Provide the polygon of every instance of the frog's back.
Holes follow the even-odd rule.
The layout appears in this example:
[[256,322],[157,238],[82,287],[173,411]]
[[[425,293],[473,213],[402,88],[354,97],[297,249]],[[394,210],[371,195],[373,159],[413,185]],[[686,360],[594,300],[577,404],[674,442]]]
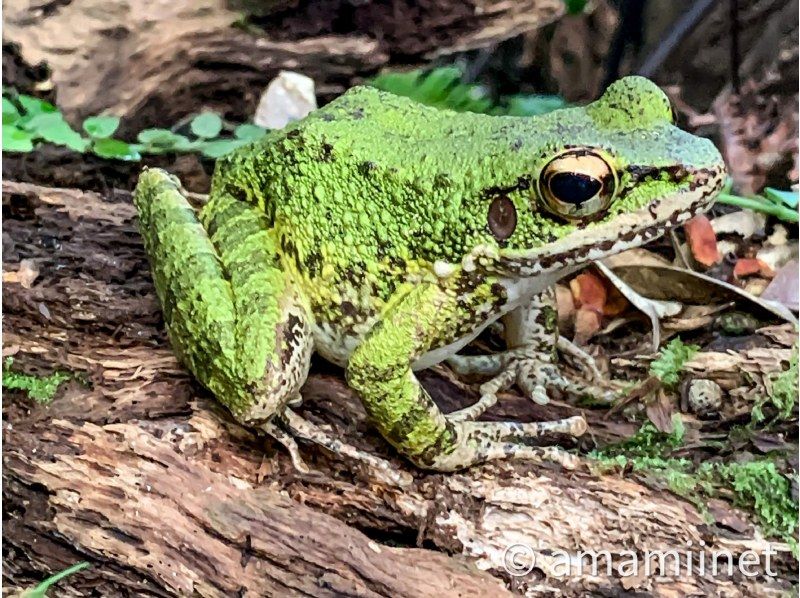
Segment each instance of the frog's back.
[[[507,131],[517,119],[456,112],[424,106],[407,98],[363,86],[353,88],[324,107],[279,131],[273,131],[260,141],[219,160],[214,179],[214,187],[230,184],[251,188],[254,193],[264,192],[260,200],[276,208],[296,206],[307,202],[306,192],[311,192],[313,203],[340,203],[339,194],[326,194],[325,183],[334,183],[341,192],[354,196],[365,190],[373,202],[385,197],[397,207],[402,201],[400,186],[413,185],[426,192],[426,187],[447,181],[452,185],[471,172],[477,179],[493,161],[491,156],[507,154],[509,144]],[[364,189],[353,188],[363,182]]]

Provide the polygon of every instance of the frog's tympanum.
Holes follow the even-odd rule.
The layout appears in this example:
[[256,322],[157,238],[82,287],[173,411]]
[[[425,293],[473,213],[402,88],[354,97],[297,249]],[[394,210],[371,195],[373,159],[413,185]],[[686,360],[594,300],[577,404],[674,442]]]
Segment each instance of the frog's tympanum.
[[[135,195],[142,234],[172,346],[180,359],[240,422],[266,430],[287,446],[301,467],[290,432],[385,468],[387,463],[332,438],[293,412],[314,351],[345,369],[347,383],[358,394],[374,426],[399,452],[419,467],[447,472],[495,458],[547,459],[571,466],[576,458],[554,447],[534,446],[542,433],[582,434],[587,426],[582,417],[535,423],[474,421],[496,398],[495,393],[515,382],[537,402],[546,402],[547,394],[592,392],[586,384],[568,380],[553,365],[553,346],[586,362],[588,355],[564,339],[553,342],[552,313],[541,297],[557,280],[592,261],[644,243],[709,208],[724,179],[724,164],[712,143],[676,128],[667,96],[646,78],[628,77],[613,83],[599,100],[585,107],[562,109],[539,117],[502,117],[438,110],[368,87],[356,87],[312,114],[218,161],[209,199],[197,216],[174,178],[157,168],[143,171]],[[451,414],[441,412],[413,372],[447,360],[460,372],[494,373],[476,404]],[[489,325],[502,318],[508,352],[485,356],[458,356],[459,351]]]

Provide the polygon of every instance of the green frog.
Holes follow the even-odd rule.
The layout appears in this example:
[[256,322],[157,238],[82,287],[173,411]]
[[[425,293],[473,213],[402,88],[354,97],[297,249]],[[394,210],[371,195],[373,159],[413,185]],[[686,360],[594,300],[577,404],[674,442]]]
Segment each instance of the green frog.
[[[598,259],[645,243],[710,207],[725,178],[724,162],[712,143],[676,128],[667,96],[653,83],[641,77],[626,77],[612,84],[596,102],[535,117],[501,117],[434,109],[369,87],[355,87],[321,109],[217,161],[208,202],[197,213],[188,202],[178,180],[158,168],[142,172],[135,194],[141,231],[171,344],[178,357],[240,422],[263,429],[287,446],[298,467],[303,467],[293,436],[310,439],[388,472],[387,463],[343,443],[294,413],[313,352],[344,368],[348,385],[358,394],[372,423],[396,450],[420,468],[449,472],[491,459],[514,458],[574,465],[576,457],[554,446],[536,446],[536,439],[546,432],[581,436],[587,425],[581,416],[550,422],[488,422],[475,420],[497,400],[497,392],[515,382],[539,403],[553,394],[590,392],[588,385],[567,379],[554,364],[554,346],[594,371],[585,353],[564,339],[554,341],[546,291],[560,278]],[[420,384],[414,372],[447,360],[460,372],[478,372],[494,376],[482,386],[479,402],[459,411],[444,414]],[[507,352],[485,356],[464,356],[457,353],[484,329],[498,320],[504,327]]]

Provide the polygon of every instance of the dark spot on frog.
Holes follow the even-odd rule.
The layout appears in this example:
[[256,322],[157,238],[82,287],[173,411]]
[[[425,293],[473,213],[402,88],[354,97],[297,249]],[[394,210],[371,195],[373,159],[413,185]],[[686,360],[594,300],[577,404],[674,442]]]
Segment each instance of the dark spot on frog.
[[451,182],[449,175],[445,173],[437,173],[434,178],[434,185],[438,188],[444,188],[450,186]]
[[332,161],[333,157],[333,146],[328,143],[323,143],[321,147],[321,155],[320,159],[324,162],[328,162]]
[[523,144],[523,142],[521,138],[516,138],[518,139],[515,139],[511,146],[512,151],[518,151],[522,148]]
[[287,132],[285,137],[288,139],[294,139],[300,135],[300,130],[296,128],[292,130]]
[[374,162],[370,161],[361,162],[358,166],[358,172],[364,176],[369,176],[373,172],[378,169],[378,165]]
[[505,241],[512,235],[516,228],[517,224],[517,218],[516,209],[512,201],[506,195],[500,195],[494,199],[490,205],[488,212],[488,225],[490,230],[494,237],[500,241]]
[[490,197],[503,194],[507,195],[516,191],[525,191],[531,187],[531,176],[521,176],[514,185],[505,187],[495,186],[487,188],[483,192],[484,197]]
[[281,329],[285,344],[285,350],[282,356],[284,362],[288,362],[300,341],[307,334],[305,328],[305,323],[300,317],[295,314],[290,314]]
[[601,193],[605,195],[612,195],[617,190],[614,188],[615,184],[615,178],[613,174],[609,172],[601,178],[602,189]]
[[475,270],[467,272],[462,270],[462,271],[458,276],[454,283],[454,291],[458,298],[457,300],[462,307],[467,306],[471,295],[482,281],[482,276]]
[[359,120],[363,118],[364,116],[364,112],[362,108],[358,108],[350,112],[351,117],[355,120]]
[[312,251],[307,256],[304,264],[300,261],[299,257],[295,252],[294,256],[298,270],[308,272],[309,277],[313,278],[319,275],[322,257],[318,252]]
[[355,317],[358,313],[356,306],[352,302],[348,301],[343,301],[340,306],[340,309],[343,316],[348,317]]
[[319,115],[322,120],[326,122],[336,121],[336,116],[333,114],[325,112],[324,112]]
[[279,243],[280,243],[281,249],[284,255],[296,256],[295,247],[291,240],[286,237],[285,235],[281,235]]

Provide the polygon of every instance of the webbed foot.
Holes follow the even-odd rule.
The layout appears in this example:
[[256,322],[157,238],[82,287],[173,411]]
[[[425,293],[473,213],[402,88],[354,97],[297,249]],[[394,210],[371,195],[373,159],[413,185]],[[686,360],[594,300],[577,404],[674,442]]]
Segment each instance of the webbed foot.
[[[543,353],[530,348],[521,348],[502,353],[482,356],[454,356],[448,359],[449,363],[458,374],[471,374],[493,375],[494,376],[480,387],[481,397],[474,405],[449,414],[455,421],[474,420],[497,402],[497,393],[508,388],[514,383],[535,403],[542,405],[549,403],[549,393],[553,391],[590,398],[594,401],[611,402],[615,399],[615,391],[597,385],[573,381],[564,376],[552,362],[550,354]],[[564,350],[580,363],[585,364],[590,380],[602,380],[602,377],[592,357],[570,342],[565,340]]]

